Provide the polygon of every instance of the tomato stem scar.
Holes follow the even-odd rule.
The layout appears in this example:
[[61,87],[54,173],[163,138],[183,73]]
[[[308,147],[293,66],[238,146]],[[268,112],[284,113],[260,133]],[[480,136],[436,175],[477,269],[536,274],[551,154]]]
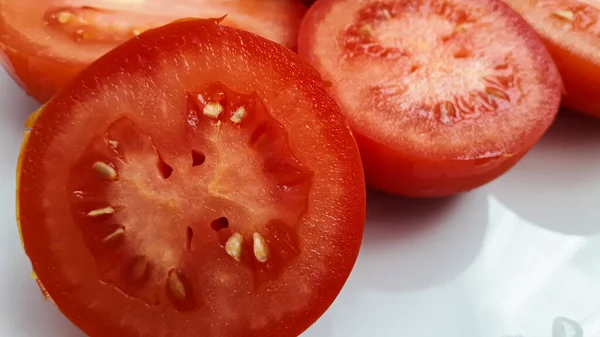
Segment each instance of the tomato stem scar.
[[228,255],[235,259],[236,261],[240,262],[241,260],[242,249],[243,237],[242,235],[238,233],[234,233],[227,241],[225,245],[225,249]]
[[115,212],[114,208],[110,206],[105,208],[93,210],[86,214],[89,216],[94,217],[104,215],[114,214]]
[[264,263],[268,261],[269,251],[269,249],[265,239],[264,238],[260,233],[255,232],[253,235],[253,249],[255,257],[258,261]]
[[96,162],[93,164],[93,168],[107,179],[111,180],[115,180],[117,176],[117,173],[114,168],[107,164],[103,162]]
[[233,123],[238,124],[240,124],[245,117],[246,115],[246,111],[244,106],[242,106],[238,108],[231,117],[230,119]]
[[219,116],[224,110],[223,106],[218,102],[211,102],[207,104],[206,105],[203,110],[203,114],[209,117],[214,118],[218,118]]

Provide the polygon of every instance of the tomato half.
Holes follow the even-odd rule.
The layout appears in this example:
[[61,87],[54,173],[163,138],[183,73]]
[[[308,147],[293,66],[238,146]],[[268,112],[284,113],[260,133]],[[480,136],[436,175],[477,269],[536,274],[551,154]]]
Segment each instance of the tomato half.
[[557,70],[543,44],[532,29],[511,9],[497,0],[441,0],[379,1],[319,0],[309,11],[302,24],[299,39],[299,52],[320,71],[324,78],[332,83],[331,92],[337,100],[355,132],[363,158],[367,182],[371,187],[398,194],[433,197],[449,195],[472,189],[497,177],[514,165],[539,139],[551,123],[559,107],[561,84]]
[[537,31],[543,38],[562,76],[565,89],[563,104],[570,108],[600,118],[600,2],[588,0],[505,0],[509,5],[523,16]]
[[4,55],[0,59],[5,69],[27,92],[39,101],[44,102],[71,80],[81,69],[114,47],[150,28],[160,26],[183,17],[212,18],[227,16],[222,24],[256,33],[291,48],[296,46],[298,28],[307,7],[299,0],[134,0],[125,1],[103,0],[83,0],[77,1],[55,0],[0,0],[0,49]]
[[64,314],[90,336],[132,337],[141,336],[292,336],[300,334],[325,311],[340,291],[357,258],[365,216],[365,185],[358,148],[338,106],[327,93],[317,72],[286,48],[255,35],[220,25],[215,21],[195,20],[174,23],[145,33],[108,53],[90,66],[29,120],[18,172],[18,213],[24,246],[41,285]]

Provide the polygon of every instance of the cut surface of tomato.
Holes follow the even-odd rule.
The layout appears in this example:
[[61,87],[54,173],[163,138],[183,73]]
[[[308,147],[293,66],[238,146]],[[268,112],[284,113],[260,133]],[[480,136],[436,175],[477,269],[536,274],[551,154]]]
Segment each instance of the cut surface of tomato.
[[365,214],[365,184],[358,148],[336,102],[328,95],[317,72],[289,50],[266,39],[207,20],[191,20],[155,29],[123,44],[95,62],[29,120],[18,169],[18,217],[25,249],[44,291],[68,318],[90,336],[298,336],[326,310],[343,286],[358,256]]
[[307,7],[299,0],[185,0],[176,2],[165,0],[114,1],[104,0],[92,1],[38,0],[0,0],[0,49],[3,53],[2,64],[9,73],[27,92],[43,103],[73,78],[84,67],[119,44],[142,33],[146,30],[183,18],[218,18],[226,15],[223,24],[255,33],[291,48],[296,48],[298,26]]
[[573,109],[600,118],[600,2],[592,0],[505,0],[509,5],[523,16],[537,31],[543,38],[561,74],[565,90],[563,105]]
[[448,0],[372,1],[320,0],[310,9],[301,26],[298,52],[320,71],[324,79],[332,83],[331,92],[337,100],[355,132],[363,158],[367,181],[370,186],[389,192],[414,196],[444,196],[468,190],[492,180],[507,170],[532,147],[548,127],[558,110],[561,86],[560,77],[545,47],[534,31],[514,11],[500,1]]

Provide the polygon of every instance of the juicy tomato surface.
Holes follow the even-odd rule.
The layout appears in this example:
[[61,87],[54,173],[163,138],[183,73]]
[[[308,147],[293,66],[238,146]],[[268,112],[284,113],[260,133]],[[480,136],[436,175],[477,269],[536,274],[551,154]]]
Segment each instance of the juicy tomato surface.
[[94,62],[29,120],[18,168],[18,216],[24,246],[43,290],[69,319],[90,336],[132,337],[139,336],[296,336],[308,327],[327,309],[343,286],[357,258],[365,217],[365,184],[359,153],[351,131],[316,71],[288,49],[264,38],[207,20],[181,21],[143,33]]
[[223,24],[255,33],[291,48],[296,46],[298,28],[307,7],[299,0],[129,0],[125,1],[103,0],[0,0],[0,49],[3,55],[0,60],[7,71],[26,91],[40,102],[44,102],[71,80],[83,68],[114,47],[150,28],[160,26],[181,18],[214,18],[226,16]]
[[491,0],[446,0],[374,1],[320,0],[311,7],[301,26],[298,52],[320,71],[324,79],[332,83],[331,91],[355,132],[360,147],[368,185],[392,193],[427,197],[446,196],[475,188],[497,177],[514,165],[539,139],[551,123],[558,109],[561,91],[561,82],[557,70],[541,40],[522,18],[502,2]]
[[537,31],[543,38],[561,74],[565,89],[563,104],[570,108],[600,118],[600,2],[591,0],[505,0],[509,5],[523,16]]

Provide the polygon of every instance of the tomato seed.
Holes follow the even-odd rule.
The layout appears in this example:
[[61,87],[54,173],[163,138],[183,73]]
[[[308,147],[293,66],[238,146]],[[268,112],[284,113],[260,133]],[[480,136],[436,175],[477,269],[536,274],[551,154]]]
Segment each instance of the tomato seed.
[[110,242],[120,238],[124,236],[125,232],[124,228],[122,227],[119,228],[107,236],[103,239],[103,242]]
[[98,172],[103,175],[106,179],[111,180],[115,180],[117,176],[117,173],[114,168],[107,164],[103,162],[96,162],[93,164],[93,168]]
[[236,261],[240,262],[241,260],[243,237],[242,235],[238,233],[234,233],[227,241],[225,245],[225,249],[228,255],[235,259]]
[[116,150],[119,144],[118,141],[113,140],[109,140],[107,141],[110,146],[115,150]]
[[268,261],[269,251],[269,249],[266,241],[263,236],[259,233],[255,232],[253,235],[253,249],[255,257],[258,261],[264,263]]
[[203,110],[203,114],[207,116],[215,119],[219,117],[219,116],[224,110],[223,106],[218,102],[211,102],[207,104],[206,105]]
[[87,213],[88,216],[95,217],[105,215],[115,214],[115,210],[113,207],[109,206],[109,207],[94,210]]
[[575,21],[575,17],[573,12],[569,10],[560,10],[552,13],[553,15],[557,17],[571,22]]
[[149,262],[147,258],[143,257],[141,257],[136,261],[131,270],[131,279],[135,281],[138,281],[142,279],[145,275],[147,270],[148,270]]
[[234,124],[240,124],[245,117],[246,116],[246,112],[245,107],[241,106],[243,107],[239,107],[234,113],[230,119]]
[[383,9],[382,12],[383,16],[387,19],[388,19],[388,20],[392,18],[392,16],[388,9]]
[[490,95],[507,101],[510,101],[510,97],[504,92],[503,91],[493,87],[488,87],[490,86],[486,87],[485,88],[485,92]]
[[366,24],[359,29],[359,33],[363,35],[370,36],[371,36],[375,35],[375,31],[371,25],[367,24]]
[[64,24],[70,22],[73,17],[73,14],[69,12],[61,12],[57,14],[56,18],[59,23]]
[[169,276],[168,281],[168,287],[171,293],[178,301],[183,301],[187,297],[185,287],[183,283],[178,276],[176,271],[172,271]]

